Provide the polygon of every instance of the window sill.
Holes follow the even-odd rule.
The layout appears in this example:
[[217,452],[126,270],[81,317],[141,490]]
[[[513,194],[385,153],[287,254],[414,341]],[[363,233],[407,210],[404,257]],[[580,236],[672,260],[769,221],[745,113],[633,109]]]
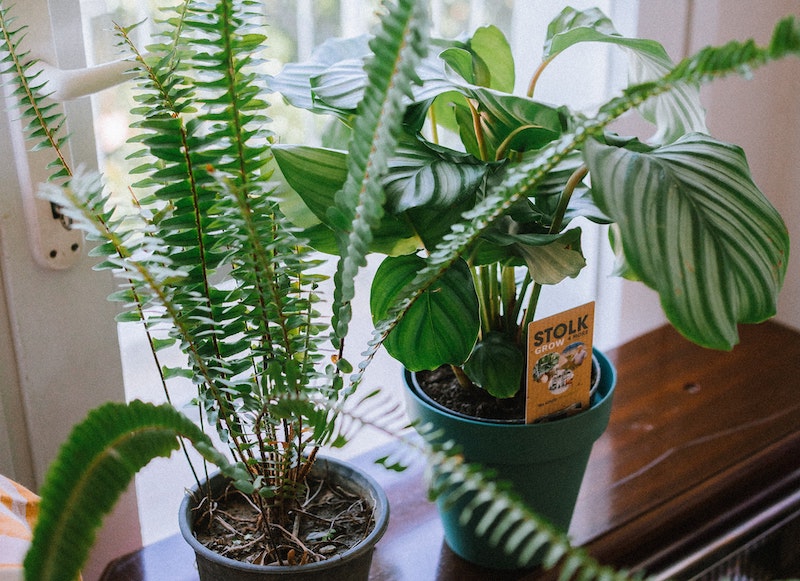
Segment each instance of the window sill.
[[[794,534],[798,534],[797,517],[800,513],[800,429],[800,334],[773,323],[741,328],[742,343],[729,354],[696,348],[665,326],[607,353],[618,368],[618,384],[610,425],[593,450],[570,531],[574,543],[584,546],[601,563],[687,579],[782,521],[791,521]],[[435,506],[427,501],[421,461],[402,474],[391,473],[371,462],[386,451],[382,449],[361,457],[355,462],[372,473],[388,491],[392,513],[389,531],[376,548],[371,579],[378,581],[429,579],[469,581],[487,578],[487,572],[457,558],[445,545]],[[101,580],[197,581],[192,552],[179,537],[172,537],[110,563]],[[798,575],[796,556],[787,550],[786,563],[777,555],[771,558],[775,576]],[[504,579],[538,579],[547,576],[538,570],[504,574]],[[797,539],[782,541],[790,547]]]

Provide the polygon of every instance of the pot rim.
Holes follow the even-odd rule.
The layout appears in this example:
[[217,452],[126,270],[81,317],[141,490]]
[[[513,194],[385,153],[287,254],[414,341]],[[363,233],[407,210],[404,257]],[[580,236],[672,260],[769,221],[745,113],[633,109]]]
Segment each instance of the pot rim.
[[[220,554],[208,548],[197,540],[193,533],[193,521],[190,514],[194,508],[193,493],[199,492],[197,484],[190,487],[181,502],[179,510],[179,528],[184,539],[197,554],[208,560],[213,560],[235,570],[251,572],[268,572],[273,575],[293,575],[299,572],[312,572],[316,570],[324,570],[333,566],[344,560],[350,560],[374,549],[375,545],[385,533],[389,522],[389,504],[387,494],[373,477],[362,470],[344,461],[326,456],[318,456],[314,463],[325,463],[329,467],[344,473],[346,478],[373,498],[374,504],[373,509],[375,525],[368,535],[351,549],[325,560],[301,565],[259,565],[235,560]],[[209,481],[225,477],[218,471],[209,476]]]
[[[430,408],[435,412],[462,422],[479,426],[504,426],[510,429],[528,429],[532,426],[552,426],[556,424],[562,426],[579,421],[582,415],[600,407],[613,395],[616,379],[616,374],[612,365],[603,365],[604,355],[593,347],[592,361],[598,371],[595,384],[592,388],[592,393],[589,407],[582,412],[545,422],[526,423],[522,420],[484,419],[458,412],[446,407],[429,397],[420,387],[417,381],[415,373],[403,368],[403,374],[406,379],[406,383],[412,395],[424,405]],[[602,383],[609,386],[606,392],[602,393],[599,388]]]

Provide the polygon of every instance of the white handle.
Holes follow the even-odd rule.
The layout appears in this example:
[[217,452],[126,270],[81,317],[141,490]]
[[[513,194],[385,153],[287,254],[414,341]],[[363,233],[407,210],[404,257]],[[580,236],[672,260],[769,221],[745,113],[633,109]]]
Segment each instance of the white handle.
[[40,79],[47,81],[47,90],[51,95],[52,99],[62,102],[89,95],[114,86],[126,80],[125,73],[135,69],[135,63],[125,60],[115,61],[87,68],[65,70],[53,66],[40,59],[32,68],[34,72],[40,72]]

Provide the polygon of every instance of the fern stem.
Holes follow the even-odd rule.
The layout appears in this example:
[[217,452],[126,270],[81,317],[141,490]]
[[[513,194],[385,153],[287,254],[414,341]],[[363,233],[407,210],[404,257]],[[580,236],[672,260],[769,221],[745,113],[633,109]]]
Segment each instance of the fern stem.
[[[182,145],[181,149],[186,167],[186,177],[189,184],[195,228],[204,300],[207,306],[209,317],[213,320],[215,316],[209,278],[209,270],[200,202],[199,188],[196,180],[194,162],[190,153],[192,148],[189,142],[188,131],[177,103],[173,101],[168,88],[157,73],[147,62],[130,38],[127,30],[118,26],[116,30],[132,53],[160,98],[163,106],[169,111],[178,124],[178,133]],[[207,368],[202,374],[206,388],[210,390],[222,413],[221,417],[231,438],[238,456],[243,462],[252,457],[238,429],[234,429],[238,424],[232,402],[217,386],[215,377],[206,366],[196,344],[196,337],[186,327],[180,324],[189,349],[195,353],[196,362]],[[217,333],[211,333],[211,340],[216,360],[222,360]],[[180,311],[176,309],[170,314],[176,325],[179,325]],[[218,323],[214,320],[214,326],[219,327]]]

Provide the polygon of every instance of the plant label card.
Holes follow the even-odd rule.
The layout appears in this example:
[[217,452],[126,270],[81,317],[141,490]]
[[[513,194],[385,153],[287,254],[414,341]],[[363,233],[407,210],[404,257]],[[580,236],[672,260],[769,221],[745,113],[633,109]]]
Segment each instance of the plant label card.
[[528,331],[528,364],[526,382],[526,422],[530,423],[554,419],[586,409],[590,404],[592,346],[594,319],[594,301],[529,324]]

